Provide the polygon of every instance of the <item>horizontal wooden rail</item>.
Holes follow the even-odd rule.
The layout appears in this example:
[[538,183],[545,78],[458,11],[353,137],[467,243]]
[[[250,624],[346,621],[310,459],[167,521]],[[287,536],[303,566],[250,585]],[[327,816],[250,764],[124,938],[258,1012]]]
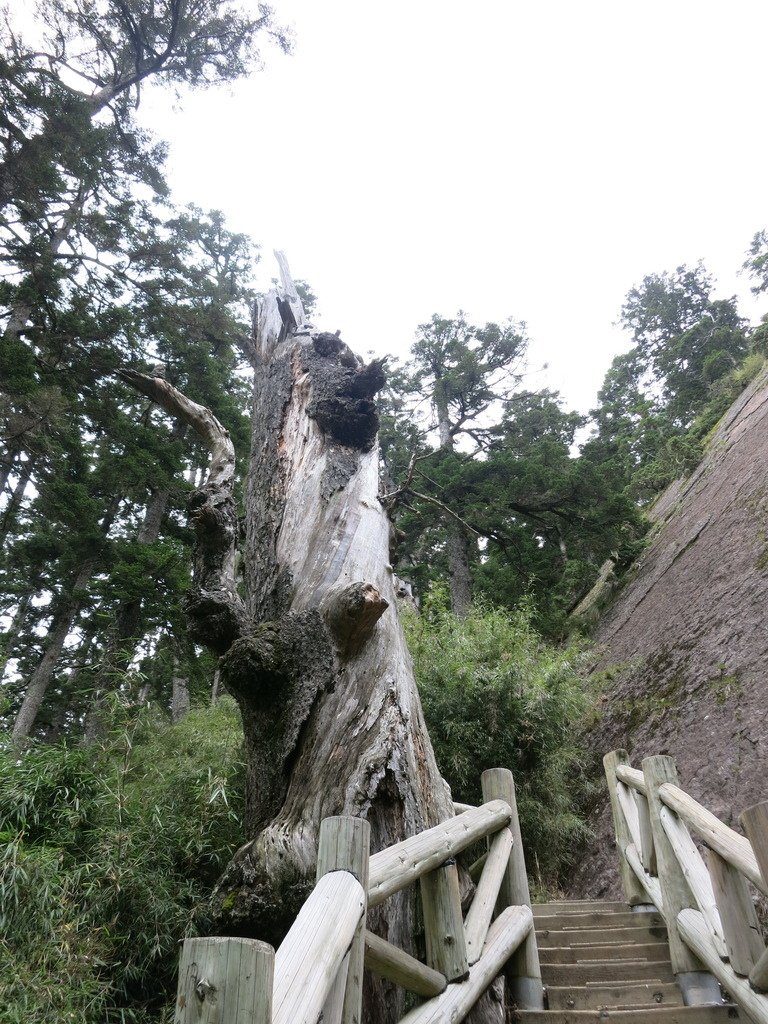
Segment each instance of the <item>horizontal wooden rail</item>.
[[423,964],[402,950],[373,933],[365,931],[365,967],[374,973],[401,986],[418,995],[430,997],[441,994],[447,988],[447,980],[444,975]]
[[676,812],[683,821],[703,839],[706,844],[745,875],[761,891],[768,896],[768,885],[761,875],[758,864],[749,841],[724,824],[712,813],[678,787],[665,782],[659,789],[659,795],[664,804]]
[[376,907],[393,894],[418,880],[421,876],[433,870],[477,841],[502,829],[510,823],[512,815],[509,805],[501,800],[493,800],[477,808],[470,809],[432,828],[400,842],[372,856],[369,863],[368,908]]
[[340,967],[351,945],[365,906],[365,893],[359,881],[349,872],[339,870],[323,875],[303,905],[294,923],[275,954],[273,1001],[273,1024],[316,1024]]
[[737,1004],[757,1024],[768,1024],[768,996],[757,993],[751,987],[748,981],[738,976],[730,965],[721,960],[703,915],[696,911],[688,909],[681,912],[678,916],[677,923],[682,938],[723,986]]
[[642,770],[632,768],[628,765],[623,764],[616,767],[616,776],[618,780],[633,789],[647,796],[647,788]]
[[401,1020],[400,1024],[444,1024],[449,1021],[453,1024],[459,1024],[469,1013],[479,998],[499,974],[504,966],[532,929],[533,917],[530,907],[510,907],[503,911],[490,928],[481,958],[469,969],[469,977],[465,981],[448,986],[446,991],[412,1010]]

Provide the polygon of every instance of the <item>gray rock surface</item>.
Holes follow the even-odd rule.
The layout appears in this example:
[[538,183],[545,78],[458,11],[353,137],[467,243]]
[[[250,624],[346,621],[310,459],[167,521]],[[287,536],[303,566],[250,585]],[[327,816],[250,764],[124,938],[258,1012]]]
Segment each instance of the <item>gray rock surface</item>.
[[[590,746],[598,763],[603,753],[620,746],[626,748],[635,767],[648,754],[668,753],[676,759],[682,786],[733,828],[742,809],[768,796],[768,370],[764,370],[735,402],[714,433],[705,458],[689,478],[674,483],[658,500],[652,513],[655,524],[652,541],[598,623],[595,638],[599,650],[595,671],[605,674],[601,719],[589,735]],[[570,892],[584,899],[619,895],[616,859],[606,793],[601,792],[589,821],[596,838],[582,854],[569,881]]]

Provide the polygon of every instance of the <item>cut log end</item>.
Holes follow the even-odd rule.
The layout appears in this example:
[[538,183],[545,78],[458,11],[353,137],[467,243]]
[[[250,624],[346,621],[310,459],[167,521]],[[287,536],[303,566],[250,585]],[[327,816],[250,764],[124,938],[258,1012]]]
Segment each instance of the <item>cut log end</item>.
[[327,607],[326,617],[330,631],[340,651],[345,657],[358,652],[372,634],[377,622],[389,605],[374,585],[366,582],[358,582],[350,585],[332,596]]

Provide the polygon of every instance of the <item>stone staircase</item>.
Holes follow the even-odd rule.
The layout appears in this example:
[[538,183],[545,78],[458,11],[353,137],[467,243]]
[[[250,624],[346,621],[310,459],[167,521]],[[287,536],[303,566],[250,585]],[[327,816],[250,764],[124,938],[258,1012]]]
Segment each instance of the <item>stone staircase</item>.
[[721,1024],[739,1019],[738,1010],[731,1004],[686,1007],[672,971],[666,930],[662,916],[656,912],[633,911],[627,904],[614,902],[567,901],[533,906],[537,940],[548,1009],[517,1011],[513,1018],[521,1024],[579,1024],[583,1022],[650,1024]]

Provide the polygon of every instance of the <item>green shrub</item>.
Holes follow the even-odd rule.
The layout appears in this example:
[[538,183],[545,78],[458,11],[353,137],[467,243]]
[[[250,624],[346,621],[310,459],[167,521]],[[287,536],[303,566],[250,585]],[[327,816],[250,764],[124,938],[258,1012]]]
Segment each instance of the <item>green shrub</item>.
[[111,737],[101,745],[89,747],[32,745],[20,755],[7,741],[0,748],[0,926],[3,959],[10,965],[0,976],[0,997],[4,1022],[76,1021],[80,1024],[158,1020],[175,989],[179,939],[206,928],[205,914],[210,891],[236,845],[242,841],[243,774],[239,720],[233,702],[225,698],[214,710],[194,711],[173,727],[149,712],[130,719],[116,711]]
[[511,612],[475,607],[465,619],[456,618],[434,594],[421,615],[405,614],[406,630],[428,728],[438,763],[457,801],[476,803],[481,800],[480,775],[489,767],[510,767],[515,777],[519,812],[529,870],[551,885],[586,829],[576,809],[586,787],[584,769],[586,758],[579,742],[580,730],[594,704],[577,672],[583,654],[576,642],[562,649],[544,642],[531,623],[531,608],[523,607]]

